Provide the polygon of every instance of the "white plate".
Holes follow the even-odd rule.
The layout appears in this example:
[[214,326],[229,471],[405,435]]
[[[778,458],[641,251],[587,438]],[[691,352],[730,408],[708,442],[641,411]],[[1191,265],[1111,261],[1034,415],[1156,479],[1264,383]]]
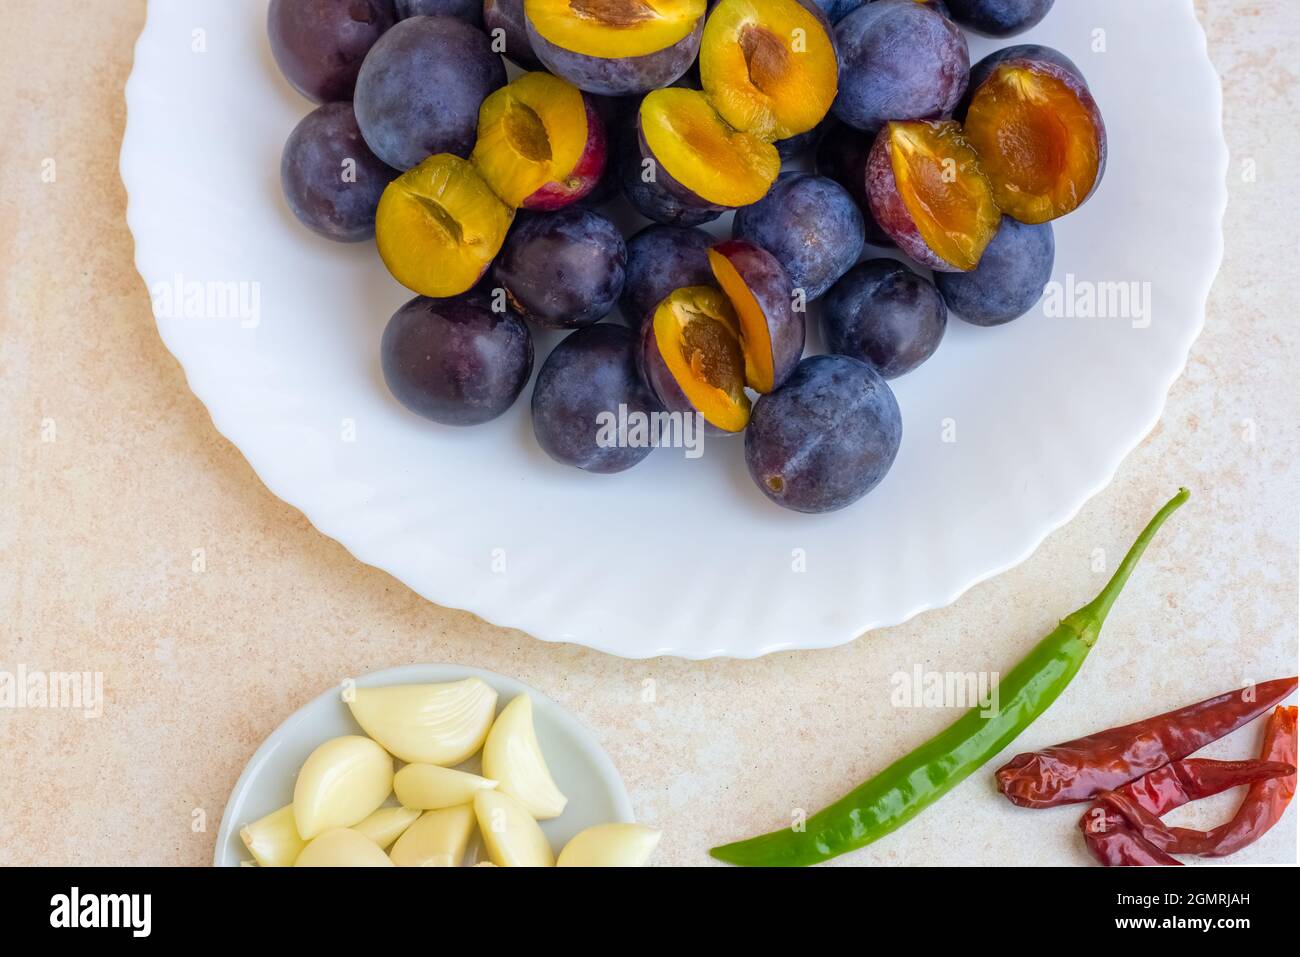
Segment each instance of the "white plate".
[[[370,245],[341,247],[313,237],[293,221],[278,192],[278,161],[284,139],[309,106],[279,78],[266,45],[263,0],[152,0],[127,91],[129,119],[121,160],[139,269],[154,294],[187,283],[239,283],[259,309],[227,309],[235,318],[159,317],[159,331],[221,432],[237,445],[270,488],[363,561],[386,570],[429,599],[550,640],[573,641],[623,656],[755,656],[781,649],[830,646],[952,601],[975,583],[1016,564],[1108,483],[1122,459],[1154,425],[1204,318],[1205,299],[1221,258],[1227,156],[1220,125],[1221,92],[1190,0],[1062,2],[1025,40],[1059,47],[1084,67],[1108,121],[1111,152],[1106,182],[1088,205],[1058,225],[1057,281],[1150,283],[1152,320],[1029,317],[994,330],[954,322],[937,356],[895,385],[904,416],[904,442],[893,472],[875,492],[847,511],[816,517],[784,512],[763,499],[745,473],[741,440],[714,440],[698,461],[666,449],[619,477],[592,476],[554,464],[535,446],[526,396],[502,419],[468,431],[439,427],[414,417],[389,398],[377,367],[382,327],[408,295],[388,277]],[[539,336],[538,365],[558,337]],[[972,37],[973,60],[996,46]]]
[[[631,803],[617,771],[590,731],[558,704],[520,681],[485,670],[455,665],[423,664],[391,668],[356,679],[356,687],[376,687],[401,684],[450,682],[477,676],[499,693],[498,712],[517,695],[527,692],[533,700],[535,729],[552,775],[569,801],[562,816],[540,823],[556,853],[578,832],[595,824],[634,821]],[[223,814],[214,852],[214,866],[238,866],[251,858],[239,836],[240,828],[291,802],[297,772],[313,750],[327,739],[348,734],[363,734],[341,697],[341,686],[325,692],[295,712],[267,738],[251,758],[237,782]],[[481,849],[476,840],[470,851],[468,863],[473,863]],[[477,756],[465,767],[477,771]]]

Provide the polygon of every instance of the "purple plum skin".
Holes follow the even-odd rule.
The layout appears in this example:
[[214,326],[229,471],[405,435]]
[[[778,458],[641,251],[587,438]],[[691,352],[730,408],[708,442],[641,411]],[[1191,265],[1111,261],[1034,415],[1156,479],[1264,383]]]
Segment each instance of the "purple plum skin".
[[832,116],[828,114],[820,123],[811,130],[777,141],[773,144],[777,150],[780,157],[783,161],[793,160],[817,147],[830,129],[838,125]]
[[669,226],[657,224],[644,228],[627,241],[627,257],[626,278],[620,304],[625,319],[634,330],[640,330],[652,317],[658,304],[676,289],[704,285],[714,285],[714,279],[707,253],[715,239],[699,228]]
[[495,30],[500,30],[504,41],[505,55],[523,69],[533,71],[545,68],[534,52],[529,39],[525,20],[523,0],[482,0],[483,23],[490,38]]
[[869,0],[810,0],[812,6],[816,7],[833,26]]
[[[949,8],[944,0],[912,0],[926,6],[949,19],[953,19]],[[879,2],[879,0],[865,0],[869,3]],[[862,5],[859,2],[858,6]]]
[[506,83],[505,65],[482,31],[454,17],[417,17],[399,22],[375,44],[362,67],[357,83],[355,102],[356,115],[366,141],[381,160],[400,170],[410,169],[432,154],[449,153],[468,158],[476,140],[479,109],[486,96]]
[[750,242],[734,239],[716,244],[715,250],[731,263],[760,308],[767,323],[767,335],[770,343],[773,372],[773,387],[777,388],[789,378],[802,357],[806,339],[806,312],[793,309],[793,287],[788,275],[777,259],[766,250]]
[[548,328],[578,328],[596,323],[611,311],[623,290],[627,257],[626,246],[617,228],[599,213],[580,207],[568,207],[553,213],[519,215],[495,264],[493,275],[495,284],[504,289],[511,307],[524,317]]
[[606,160],[603,173],[589,194],[577,202],[588,208],[599,207],[619,196],[621,191],[619,151],[622,144],[622,131],[628,124],[629,102],[621,98],[587,93],[583,95],[589,106],[593,107],[603,123],[606,134]]
[[[378,159],[367,146],[361,134],[350,102],[321,105],[299,123],[286,142],[281,161],[281,183],[288,206],[300,222],[322,237],[339,242],[360,242],[374,237],[376,210],[384,189],[399,173]],[[355,177],[345,177],[347,160],[354,163]]]
[[539,34],[531,22],[525,18],[528,40],[535,55],[549,71],[587,92],[615,96],[632,95],[671,85],[690,69],[698,54],[704,21],[702,16],[690,34],[671,46],[643,56],[612,58],[593,57],[566,50],[551,43]]
[[697,226],[716,220],[726,211],[723,207],[689,202],[667,188],[662,181],[663,169],[655,169],[658,174],[655,180],[648,182],[643,178],[643,157],[640,148],[636,121],[625,122],[618,136],[617,164],[619,180],[625,196],[635,209],[645,217],[661,224],[683,226]]
[[268,32],[272,53],[283,75],[299,93],[316,103],[338,102],[352,99],[359,70],[369,50],[398,20],[392,0],[271,0],[267,17]]
[[630,413],[651,415],[660,409],[639,375],[635,365],[633,332],[621,324],[602,323],[575,331],[558,344],[541,367],[532,397],[532,422],[540,448],[558,462],[592,472],[605,474],[621,472],[639,463],[652,451],[652,447],[602,446],[598,440],[600,413],[619,414],[620,404]]
[[401,21],[416,16],[448,16],[458,18],[480,29],[484,27],[484,8],[481,0],[394,0],[397,16]]
[[1043,20],[1051,10],[1055,0],[946,0],[952,18],[963,26],[987,36],[1005,38],[1027,31]]
[[970,75],[969,51],[962,31],[943,15],[913,0],[878,0],[852,12],[834,27],[840,58],[840,90],[832,109],[842,122],[862,130],[878,129],[885,122],[934,118],[950,114],[965,93]]
[[947,305],[933,283],[903,264],[891,259],[874,259],[858,264],[838,281],[823,300],[822,323],[827,348],[831,353],[848,356],[868,363],[886,379],[894,379],[914,370],[931,357],[940,345],[947,326]]
[[1003,216],[1000,227],[976,268],[968,273],[935,275],[938,288],[952,312],[971,324],[987,327],[1005,324],[1025,315],[1041,298],[1053,272],[1055,257],[1053,224],[1027,225]]
[[738,210],[733,221],[732,237],[746,240],[770,252],[786,271],[793,288],[802,289],[808,302],[820,296],[857,261],[864,245],[865,227],[862,214],[845,188],[827,178],[806,173],[783,173],[765,197],[757,203]]
[[415,298],[398,310],[386,327],[381,344],[381,361],[384,378],[394,397],[410,411],[441,424],[457,426],[477,425],[498,417],[512,405],[528,381],[533,366],[533,344],[527,325],[507,312],[493,313],[487,297],[471,293],[448,299]]
[[826,132],[818,144],[816,155],[816,172],[833,180],[846,189],[863,214],[866,244],[883,248],[893,247],[894,242],[873,218],[867,193],[866,166],[877,133],[860,131],[836,121]]
[[890,470],[901,444],[902,424],[899,406],[887,382],[868,364],[849,357],[828,355],[805,358],[782,387],[756,400],[745,437],[745,460],[755,484],[773,503],[804,513],[825,513],[849,506],[874,489]]

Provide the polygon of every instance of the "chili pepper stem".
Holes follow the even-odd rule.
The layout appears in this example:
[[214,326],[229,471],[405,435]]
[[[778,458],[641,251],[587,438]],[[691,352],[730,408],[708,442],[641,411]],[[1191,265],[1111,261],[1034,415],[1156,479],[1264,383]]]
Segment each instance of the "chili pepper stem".
[[1064,619],[1062,623],[1076,627],[1079,631],[1080,639],[1090,646],[1096,641],[1103,623],[1148,546],[1168,517],[1188,500],[1190,493],[1187,488],[1180,488],[1177,494],[1166,503],[1150,521],[1133,543],[1108,583],[1092,601]]

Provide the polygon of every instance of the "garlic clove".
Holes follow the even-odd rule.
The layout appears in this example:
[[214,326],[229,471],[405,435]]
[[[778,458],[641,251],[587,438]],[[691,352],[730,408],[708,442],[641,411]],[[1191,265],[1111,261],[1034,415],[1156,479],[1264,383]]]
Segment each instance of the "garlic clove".
[[241,839],[254,858],[257,865],[265,867],[287,867],[292,865],[306,843],[299,835],[296,829],[292,805],[287,805],[240,829]]
[[499,790],[481,790],[475,795],[473,807],[488,857],[495,865],[509,867],[551,867],[555,861],[552,848],[540,827],[521,802]]
[[420,817],[421,811],[398,805],[397,807],[381,807],[359,823],[352,828],[364,835],[385,850]]
[[492,726],[483,747],[482,766],[484,775],[499,782],[498,789],[518,800],[536,821],[559,817],[568,802],[555,783],[548,768],[535,732],[531,698],[524,694],[515,698],[505,707]]
[[468,803],[459,806],[427,811],[399,838],[390,852],[390,858],[398,867],[456,867],[462,864],[475,824],[474,810]]
[[293,811],[297,833],[307,841],[333,828],[347,828],[363,820],[382,805],[392,791],[393,763],[391,756],[371,739],[355,734],[327,740],[310,755],[300,771],[294,788]]
[[578,833],[563,848],[557,860],[558,867],[644,867],[661,838],[661,831],[639,824],[613,823],[593,826]]
[[334,828],[325,831],[310,841],[299,855],[295,867],[392,867],[392,861],[373,841],[357,831],[347,828]]
[[394,792],[399,802],[407,808],[427,810],[451,807],[470,803],[478,790],[491,789],[497,786],[496,781],[466,772],[429,764],[408,764],[394,776]]
[[497,692],[480,679],[470,678],[459,681],[437,684],[399,685],[376,688],[356,688],[349,704],[354,717],[368,735],[397,757],[406,762],[445,765],[460,764],[481,748],[495,715]]

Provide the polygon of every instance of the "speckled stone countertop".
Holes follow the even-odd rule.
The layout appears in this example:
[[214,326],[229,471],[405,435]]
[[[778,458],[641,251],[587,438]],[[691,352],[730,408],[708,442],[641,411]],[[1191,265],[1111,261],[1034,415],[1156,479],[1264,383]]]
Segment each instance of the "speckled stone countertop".
[[[793,807],[818,808],[949,723],[952,711],[891,708],[888,677],[899,670],[1005,671],[1064,613],[1090,597],[1101,578],[1088,567],[1092,549],[1123,543],[1179,484],[1197,493],[1152,552],[1108,624],[1106,667],[1090,667],[1018,744],[1035,747],[1197,700],[1245,680],[1294,673],[1297,654],[1297,542],[1300,531],[1300,350],[1295,311],[1295,197],[1300,195],[1299,13],[1291,0],[1197,0],[1223,82],[1231,164],[1226,261],[1211,299],[1207,325],[1155,431],[1124,463],[1113,484],[1018,568],[974,588],[954,605],[830,651],[782,654],[755,661],[625,661],[571,646],[552,646],[424,601],[384,573],[361,565],[263,486],[236,449],[219,436],[156,332],[146,288],[134,270],[117,164],[125,113],[123,96],[145,0],[90,0],[76,17],[57,4],[30,4],[0,32],[0,171],[0,672],[26,668],[104,673],[103,715],[0,707],[0,864],[207,864],[223,805],[255,747],[298,706],[342,677],[413,661],[455,661],[511,674],[553,696],[591,727],[623,774],[640,819],[664,829],[659,864],[706,864],[709,845],[787,822]],[[1021,812],[994,795],[989,775],[978,774],[904,829],[837,864],[1087,864],[1072,811]],[[1296,862],[1295,807],[1273,833],[1231,862]],[[1179,820],[1208,825],[1235,804],[1230,794],[1183,811]],[[1246,756],[1256,749],[1254,728],[1222,741],[1209,754]]]

